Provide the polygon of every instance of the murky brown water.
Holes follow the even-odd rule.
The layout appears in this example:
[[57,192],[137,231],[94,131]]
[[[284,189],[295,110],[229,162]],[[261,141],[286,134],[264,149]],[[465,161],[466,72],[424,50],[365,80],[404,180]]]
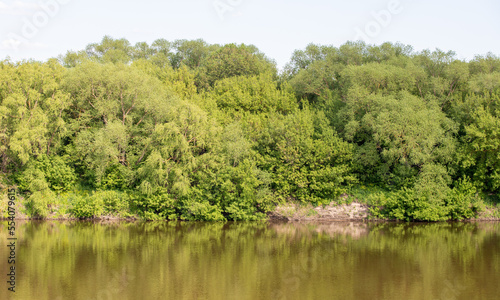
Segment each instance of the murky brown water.
[[246,223],[122,223],[98,224],[83,222],[28,222],[17,225],[18,245],[16,271],[16,294],[7,291],[8,255],[6,222],[0,222],[0,284],[0,299],[134,299],[363,299],[500,299],[500,223],[382,224],[345,223],[322,224]]

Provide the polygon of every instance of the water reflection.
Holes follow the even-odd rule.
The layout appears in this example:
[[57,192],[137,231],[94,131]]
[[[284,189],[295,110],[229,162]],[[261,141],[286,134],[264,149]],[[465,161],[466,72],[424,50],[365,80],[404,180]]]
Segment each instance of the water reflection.
[[[498,299],[498,286],[500,270],[500,223],[449,223],[427,224],[347,223],[214,223],[140,222],[136,223],[46,222],[26,222],[18,225],[18,266],[17,291],[14,296],[7,292],[6,280],[0,280],[0,299],[249,299]],[[7,237],[6,222],[0,222],[0,271],[8,270],[6,245]]]

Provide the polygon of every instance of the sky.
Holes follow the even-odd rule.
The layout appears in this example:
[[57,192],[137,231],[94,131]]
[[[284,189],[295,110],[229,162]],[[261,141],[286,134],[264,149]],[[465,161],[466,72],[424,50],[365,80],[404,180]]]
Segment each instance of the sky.
[[369,44],[380,44],[386,42],[398,42],[413,46],[416,51],[427,49],[454,50],[457,54],[457,59],[466,60],[491,52],[500,56],[500,0],[478,0],[474,1],[450,0],[365,0],[340,1],[330,0],[189,0],[162,1],[144,0],[140,1],[116,0],[0,0],[0,60],[10,57],[14,61],[27,59],[44,60],[64,54],[69,50],[81,50],[91,43],[100,42],[105,34],[115,38],[125,38],[133,44],[144,41],[150,43],[157,39],[162,38],[172,41],[178,39],[202,39],[209,43],[242,43],[255,45],[270,58],[274,59],[280,68],[286,64],[295,50],[305,48],[309,43],[338,46],[348,41],[363,40]]

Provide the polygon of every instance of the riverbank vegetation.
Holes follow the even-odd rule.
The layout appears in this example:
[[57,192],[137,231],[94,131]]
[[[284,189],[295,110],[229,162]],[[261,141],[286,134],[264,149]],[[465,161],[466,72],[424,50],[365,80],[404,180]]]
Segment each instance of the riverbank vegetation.
[[81,218],[108,215],[124,217],[134,215],[145,219],[192,220],[261,220],[281,202],[322,205],[352,197],[371,206],[374,217],[411,221],[457,220],[474,218],[485,206],[494,207],[499,203],[500,177],[500,58],[492,54],[477,56],[469,62],[458,60],[453,52],[433,51],[414,52],[410,46],[387,43],[377,46],[349,42],[339,47],[314,45],[296,51],[283,71],[278,71],[273,61],[252,45],[212,45],[200,40],[157,41],[132,45],[127,40],[105,37],[101,42],[47,61],[0,61],[0,187],[17,186],[23,201],[24,213],[31,217],[68,216]]

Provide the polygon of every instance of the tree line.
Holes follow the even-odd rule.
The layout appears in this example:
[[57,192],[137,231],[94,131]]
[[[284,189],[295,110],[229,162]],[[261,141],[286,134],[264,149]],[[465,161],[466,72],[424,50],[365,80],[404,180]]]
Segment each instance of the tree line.
[[30,61],[13,62],[8,59],[0,62],[0,187],[16,185],[23,196],[26,213],[31,216],[46,217],[53,214],[89,217],[104,215],[138,215],[144,219],[221,220],[262,220],[277,204],[285,202],[320,205],[350,197],[372,204],[373,215],[383,218],[430,221],[473,218],[488,204],[497,203],[500,181],[500,58],[490,53],[467,61],[457,60],[455,53],[438,50],[417,52],[407,45],[387,43],[378,46],[357,42],[348,42],[339,47],[310,44],[305,49],[295,51],[286,67],[279,72],[274,61],[251,45],[239,44],[213,45],[200,40],[157,41],[132,45],[126,40],[105,37],[102,41],[44,62]]

